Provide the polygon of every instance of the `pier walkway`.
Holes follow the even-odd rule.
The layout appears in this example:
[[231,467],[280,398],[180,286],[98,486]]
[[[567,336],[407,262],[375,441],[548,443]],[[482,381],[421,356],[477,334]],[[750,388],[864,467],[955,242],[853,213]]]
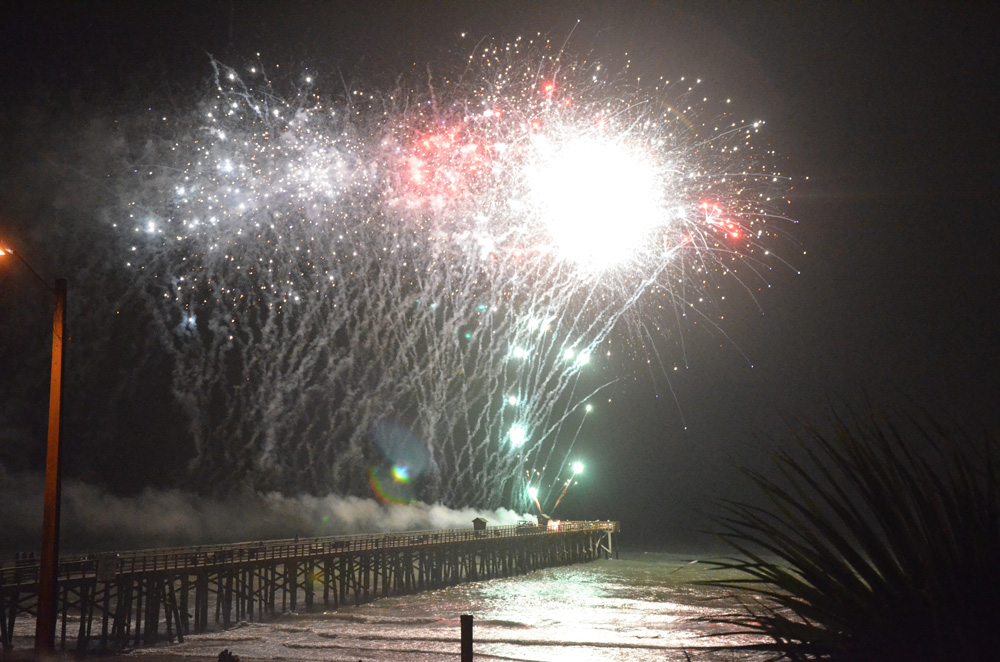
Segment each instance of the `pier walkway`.
[[[59,560],[57,646],[79,650],[121,650],[168,641],[183,641],[184,636],[289,612],[336,608],[342,604],[358,604],[378,597],[404,594],[467,582],[517,575],[545,567],[583,562],[614,555],[618,522],[552,522],[546,527],[528,525],[280,540],[108,553]],[[7,651],[30,620],[32,633],[37,602],[39,565],[37,560],[0,561],[0,644]]]

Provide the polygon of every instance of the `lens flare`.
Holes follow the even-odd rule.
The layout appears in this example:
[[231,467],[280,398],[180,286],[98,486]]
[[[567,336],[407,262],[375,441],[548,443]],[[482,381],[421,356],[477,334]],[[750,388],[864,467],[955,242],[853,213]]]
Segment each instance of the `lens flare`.
[[397,465],[392,467],[392,475],[394,482],[404,484],[410,483],[409,469],[405,466],[399,466]]

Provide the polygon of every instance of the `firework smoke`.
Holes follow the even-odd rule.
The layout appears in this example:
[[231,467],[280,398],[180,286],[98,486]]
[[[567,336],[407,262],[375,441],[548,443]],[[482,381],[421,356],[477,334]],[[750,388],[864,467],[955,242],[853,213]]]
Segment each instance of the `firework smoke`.
[[[167,546],[224,543],[266,539],[422,530],[468,528],[473,518],[481,517],[498,526],[515,524],[525,516],[506,509],[489,510],[453,509],[416,502],[391,506],[373,499],[334,495],[318,496],[241,492],[210,499],[179,489],[147,489],[133,496],[113,495],[93,485],[76,480],[67,480],[63,487],[62,537],[72,546],[66,550],[69,554],[100,549],[138,549]],[[44,476],[36,474],[10,474],[0,464],[0,515],[5,527],[0,553],[36,549],[38,538],[38,514],[42,508]]]

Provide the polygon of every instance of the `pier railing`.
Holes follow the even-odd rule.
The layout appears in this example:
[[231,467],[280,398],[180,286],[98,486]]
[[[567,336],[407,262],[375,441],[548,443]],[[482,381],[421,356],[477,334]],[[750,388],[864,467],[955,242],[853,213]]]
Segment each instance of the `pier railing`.
[[[119,572],[126,573],[197,568],[245,560],[281,560],[326,553],[339,553],[445,544],[494,538],[522,537],[556,532],[595,531],[617,532],[618,523],[607,521],[552,522],[548,527],[525,525],[495,526],[479,531],[467,529],[433,530],[371,534],[361,534],[190,546],[113,552]],[[0,561],[0,585],[38,582],[39,559],[29,559]],[[95,572],[103,553],[60,558],[58,578],[73,579]]]

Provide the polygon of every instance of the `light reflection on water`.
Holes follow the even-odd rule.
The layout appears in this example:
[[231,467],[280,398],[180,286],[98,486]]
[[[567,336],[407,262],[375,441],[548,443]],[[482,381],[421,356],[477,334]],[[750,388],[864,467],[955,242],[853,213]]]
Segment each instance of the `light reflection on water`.
[[[385,598],[357,607],[345,607],[336,612],[291,615],[265,623],[248,623],[229,631],[188,637],[183,644],[138,651],[129,658],[159,655],[214,658],[225,647],[238,654],[244,662],[258,659],[428,662],[459,657],[460,614],[474,614],[475,659],[555,662],[701,660],[758,660],[747,653],[713,653],[704,649],[723,642],[724,628],[700,622],[696,619],[733,608],[734,601],[708,589],[691,586],[689,582],[707,577],[705,563],[689,564],[691,557],[669,554],[625,554],[620,559],[549,569],[514,578],[475,583],[402,597]],[[727,637],[725,643],[752,643],[752,639]]]

